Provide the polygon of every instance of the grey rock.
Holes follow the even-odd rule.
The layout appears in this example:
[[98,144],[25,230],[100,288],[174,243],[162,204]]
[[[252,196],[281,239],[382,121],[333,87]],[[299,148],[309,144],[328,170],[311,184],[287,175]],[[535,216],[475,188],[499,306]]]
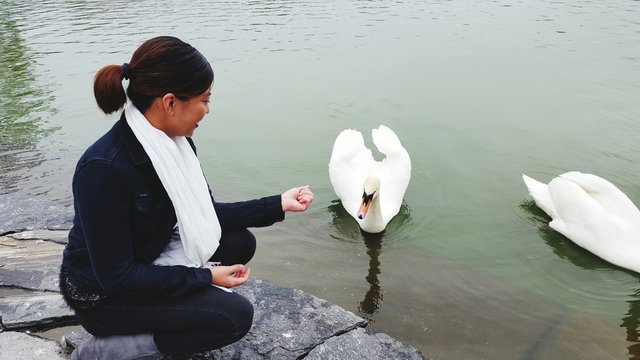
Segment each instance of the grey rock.
[[0,335],[0,360],[32,360],[36,359],[59,360],[65,359],[63,352],[56,342],[51,341],[35,337],[24,333],[16,332],[2,332]]
[[3,235],[0,239],[0,286],[4,286],[24,288],[39,290],[58,291],[58,279],[59,269],[62,259],[62,253],[64,246],[53,242],[38,240],[19,240]]
[[362,328],[358,328],[342,335],[329,339],[325,342],[312,350],[305,359],[310,360],[341,360],[346,359],[355,360],[390,359],[388,360],[403,359],[426,359],[419,351],[412,347],[405,345],[383,333],[371,333]]
[[75,316],[72,310],[68,308],[60,293],[52,292],[33,291],[16,288],[8,288],[0,287],[0,323],[3,329],[10,330],[52,326],[56,324],[65,324],[73,320]]
[[295,359],[306,353],[311,349],[331,337],[358,327],[366,325],[366,320],[326,301],[305,293],[300,290],[282,287],[261,279],[251,279],[247,284],[234,290],[246,297],[254,304],[254,324],[248,335],[239,342],[209,353],[215,359]]
[[31,197],[32,198],[17,197],[10,195],[0,195],[0,235],[27,230],[38,229],[70,229],[72,224],[73,216],[73,210],[72,206],[66,206],[52,205],[44,199]]

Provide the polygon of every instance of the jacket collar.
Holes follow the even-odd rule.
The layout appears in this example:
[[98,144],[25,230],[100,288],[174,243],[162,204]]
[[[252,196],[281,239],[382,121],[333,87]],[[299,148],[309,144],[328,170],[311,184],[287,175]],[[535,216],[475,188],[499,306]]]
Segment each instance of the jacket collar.
[[126,120],[125,115],[123,110],[120,120],[118,122],[119,132],[125,146],[132,160],[135,165],[139,165],[151,162],[149,157],[131,129]]

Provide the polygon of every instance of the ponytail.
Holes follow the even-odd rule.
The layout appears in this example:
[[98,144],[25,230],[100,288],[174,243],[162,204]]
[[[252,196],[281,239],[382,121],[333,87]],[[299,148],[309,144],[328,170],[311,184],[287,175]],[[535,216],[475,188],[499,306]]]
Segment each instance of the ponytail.
[[109,114],[114,112],[122,108],[126,102],[126,94],[122,82],[124,76],[123,71],[123,67],[119,65],[107,65],[97,72],[94,79],[94,95],[99,107],[104,113]]

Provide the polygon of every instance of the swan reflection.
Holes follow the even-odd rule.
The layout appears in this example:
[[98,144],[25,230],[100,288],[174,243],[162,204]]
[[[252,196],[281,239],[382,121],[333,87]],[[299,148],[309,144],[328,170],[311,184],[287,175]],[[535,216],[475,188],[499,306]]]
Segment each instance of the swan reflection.
[[[369,269],[366,278],[369,285],[369,289],[366,293],[364,299],[359,303],[358,310],[362,313],[373,315],[380,308],[383,297],[383,292],[381,288],[378,276],[380,273],[380,263],[379,258],[382,248],[383,233],[374,234],[362,233],[369,258]],[[367,320],[372,321],[369,317]]]
[[634,295],[635,299],[628,302],[629,306],[629,310],[622,319],[622,323],[620,326],[626,329],[628,348],[629,359],[640,359],[640,289],[637,289]]
[[339,235],[334,238],[353,240],[360,240],[364,242],[369,261],[368,271],[365,277],[369,287],[363,298],[358,305],[359,315],[371,322],[375,321],[372,315],[376,314],[382,305],[384,291],[380,284],[381,264],[380,259],[383,249],[383,241],[393,241],[394,235],[401,231],[401,228],[409,224],[411,219],[409,209],[407,205],[403,203],[397,216],[388,224],[387,228],[384,232],[373,234],[362,231],[355,220],[348,214],[339,201],[334,201],[328,208],[333,220],[333,225]]

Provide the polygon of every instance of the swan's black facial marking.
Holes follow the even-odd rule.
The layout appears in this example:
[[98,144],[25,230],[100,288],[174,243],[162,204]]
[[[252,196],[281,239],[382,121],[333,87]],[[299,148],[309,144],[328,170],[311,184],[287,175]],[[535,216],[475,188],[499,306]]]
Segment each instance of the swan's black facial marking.
[[375,194],[375,190],[374,192],[368,195],[365,191],[364,193],[363,191],[362,202],[364,205],[368,205],[372,200]]

